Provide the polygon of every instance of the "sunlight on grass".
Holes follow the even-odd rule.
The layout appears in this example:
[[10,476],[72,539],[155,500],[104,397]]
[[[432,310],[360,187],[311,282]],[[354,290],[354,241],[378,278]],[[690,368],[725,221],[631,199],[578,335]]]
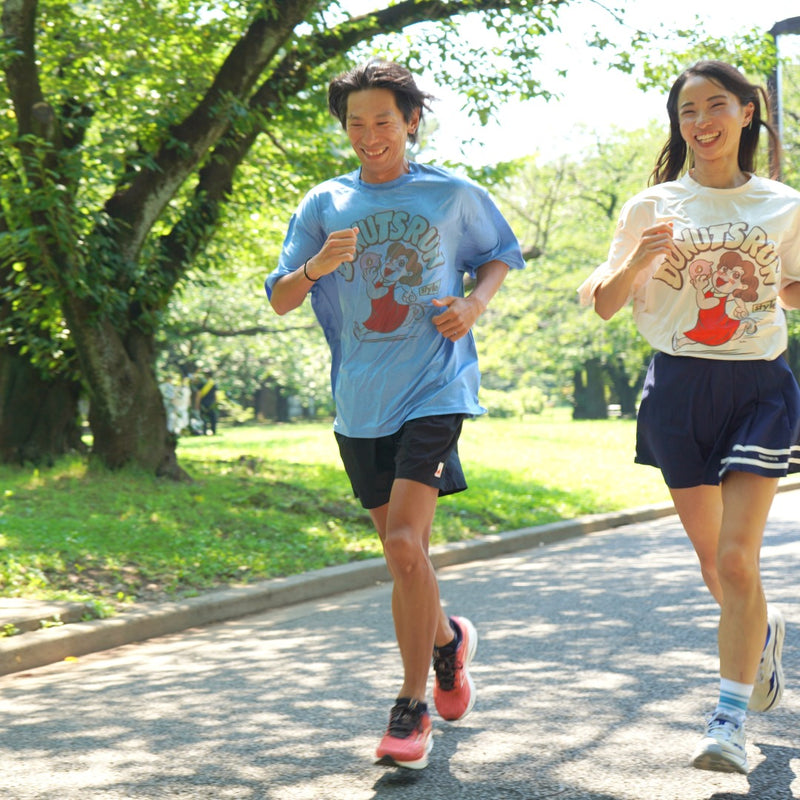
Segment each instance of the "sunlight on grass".
[[[178,458],[194,482],[173,483],[131,470],[115,473],[88,467],[82,459],[64,459],[48,470],[0,468],[0,595],[99,601],[122,606],[134,601],[191,595],[209,588],[301,572],[382,554],[368,515],[355,500],[341,464],[330,423],[317,423],[221,427],[218,437],[188,437],[179,441]],[[521,420],[483,418],[466,422],[459,448],[470,489],[440,502],[433,537],[434,544],[666,500],[659,472],[633,464],[635,424],[628,420],[572,422],[565,411],[549,411],[545,415]]]

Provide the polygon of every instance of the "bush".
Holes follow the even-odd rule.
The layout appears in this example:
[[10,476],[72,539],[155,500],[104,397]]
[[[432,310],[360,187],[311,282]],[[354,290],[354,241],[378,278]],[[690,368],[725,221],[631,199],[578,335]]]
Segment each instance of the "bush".
[[539,388],[531,386],[509,391],[504,391],[488,389],[482,389],[480,395],[481,402],[488,410],[490,416],[496,418],[523,417],[527,415],[536,415],[541,414],[545,406],[545,396]]

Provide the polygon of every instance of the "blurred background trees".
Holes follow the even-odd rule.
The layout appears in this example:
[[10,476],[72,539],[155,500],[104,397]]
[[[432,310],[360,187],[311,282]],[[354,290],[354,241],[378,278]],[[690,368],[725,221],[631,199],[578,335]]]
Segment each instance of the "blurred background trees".
[[[350,63],[376,54],[401,61],[457,94],[474,116],[485,121],[503,102],[550,95],[535,75],[540,42],[554,30],[568,1],[482,0],[400,2],[362,14],[361,3],[232,0],[211,4],[197,0],[2,0],[0,110],[0,460],[44,462],[84,446],[105,466],[137,465],[159,473],[182,476],[158,386],[163,379],[186,382],[197,371],[212,371],[220,390],[222,411],[230,419],[282,419],[331,413],[328,351],[308,305],[286,319],[271,314],[262,283],[275,264],[292,209],[311,185],[355,166],[344,136],[324,107],[327,81]],[[530,268],[512,275],[475,331],[482,353],[485,399],[496,414],[536,413],[546,404],[571,404],[575,417],[604,417],[610,404],[632,415],[649,353],[625,313],[606,324],[577,305],[576,287],[605,256],[621,203],[646,184],[664,126],[614,133],[577,153],[548,160],[535,156],[489,165],[449,163],[490,188],[520,237]],[[683,52],[662,53],[656,38],[639,31],[622,46],[601,39],[591,44],[614,54],[615,67],[629,72],[638,64],[642,86],[666,87],[684,64],[702,55],[735,56],[754,78],[763,81],[774,65],[774,44],[764,33],[746,33],[732,41],[713,41],[687,30]],[[783,75],[785,181],[800,186],[800,94],[797,63],[786,63]],[[800,370],[800,322],[793,314],[790,355],[795,371]],[[426,161],[425,132],[416,157]],[[427,136],[436,125],[436,104]],[[81,437],[87,420],[92,436]]]

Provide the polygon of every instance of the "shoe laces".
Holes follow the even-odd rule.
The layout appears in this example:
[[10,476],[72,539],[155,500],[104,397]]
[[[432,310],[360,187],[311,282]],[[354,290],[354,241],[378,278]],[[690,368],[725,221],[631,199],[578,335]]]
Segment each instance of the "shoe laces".
[[442,690],[449,691],[455,687],[457,666],[456,661],[456,652],[449,655],[440,655],[435,652],[433,660],[433,666],[439,685]]
[[391,737],[404,739],[407,738],[419,727],[421,717],[423,712],[418,703],[414,702],[413,704],[395,704],[391,710],[388,728],[388,732]]
[[727,739],[731,738],[742,725],[732,718],[720,713],[716,713],[709,718],[707,725],[707,734],[720,733]]

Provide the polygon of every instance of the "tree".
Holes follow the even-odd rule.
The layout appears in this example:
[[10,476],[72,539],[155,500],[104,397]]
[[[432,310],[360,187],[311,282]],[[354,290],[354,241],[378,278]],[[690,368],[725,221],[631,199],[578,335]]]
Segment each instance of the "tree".
[[488,309],[489,321],[478,333],[484,339],[482,365],[485,387],[509,391],[518,386],[537,386],[554,402],[572,402],[575,418],[605,418],[609,400],[620,404],[625,414],[633,414],[650,350],[637,334],[630,314],[621,314],[606,324],[578,304],[577,287],[605,257],[622,203],[646,184],[654,155],[663,138],[663,131],[656,129],[614,134],[608,141],[597,141],[593,149],[579,156],[539,165],[535,158],[519,163],[517,171],[494,189],[500,204],[515,230],[534,256],[528,269],[508,277],[506,286]]
[[[198,0],[154,0],[145,4],[114,0],[2,0],[5,120],[0,131],[6,175],[0,214],[0,282],[6,343],[0,351],[0,431],[24,426],[22,396],[43,390],[30,382],[43,381],[54,391],[53,374],[69,384],[68,397],[76,398],[78,384],[88,393],[94,455],[111,468],[133,463],[160,474],[181,475],[156,380],[156,338],[166,307],[211,241],[241,168],[259,141],[275,182],[290,181],[311,151],[325,149],[325,141],[303,133],[319,129],[319,99],[329,70],[338,66],[344,54],[377,37],[424,23],[404,47],[411,66],[423,65],[425,52],[438,52],[451,83],[464,90],[477,113],[486,113],[494,97],[544,93],[529,71],[518,66],[536,59],[536,38],[553,29],[561,0],[408,0],[350,19],[337,4],[315,0],[229,0],[210,6]],[[453,18],[467,13],[481,14],[487,26],[504,34],[505,53],[495,52],[493,69],[470,69],[478,55],[463,41],[452,41]],[[74,425],[56,435],[20,443],[13,457],[53,455]],[[69,347],[58,349],[56,340],[42,341],[46,329]],[[58,370],[48,372],[45,365],[55,358]],[[26,359],[39,375],[24,369]]]

